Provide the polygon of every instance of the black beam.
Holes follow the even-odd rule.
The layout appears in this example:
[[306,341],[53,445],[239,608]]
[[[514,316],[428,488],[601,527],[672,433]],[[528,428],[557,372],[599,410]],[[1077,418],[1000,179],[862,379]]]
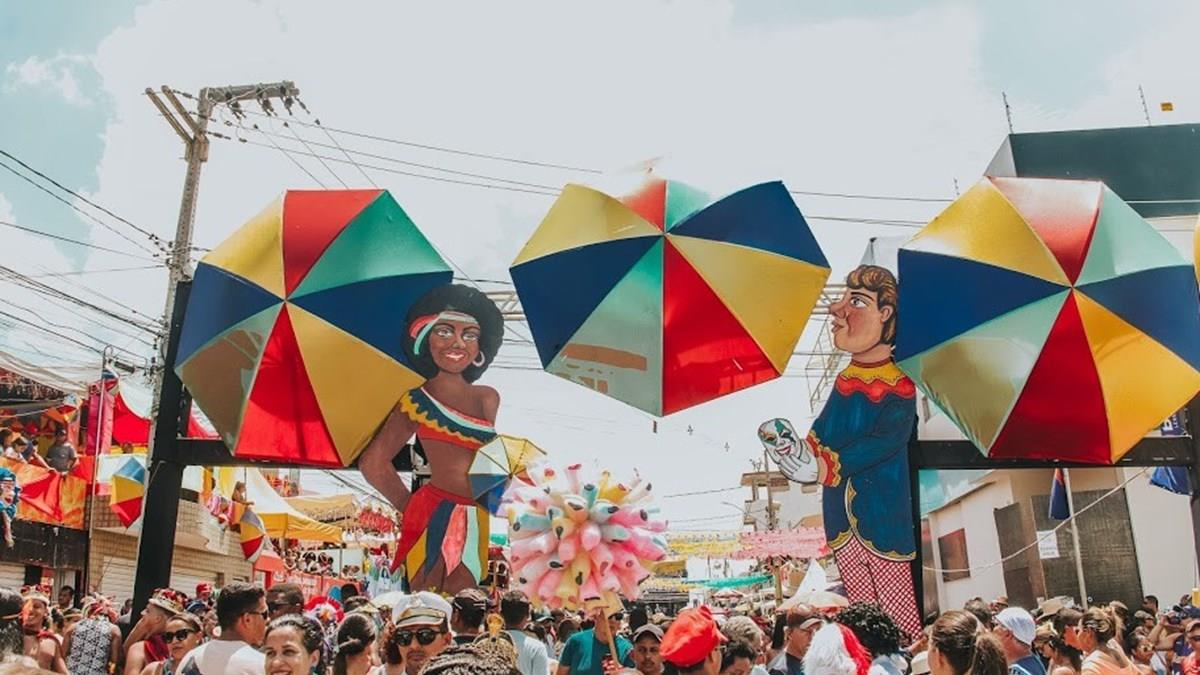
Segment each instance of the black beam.
[[157,365],[164,370],[156,398],[159,403],[154,423],[149,456],[148,483],[143,503],[143,519],[136,564],[133,616],[139,616],[155,588],[167,587],[170,583],[184,463],[171,461],[176,452],[175,448],[181,429],[180,419],[183,399],[183,386],[174,370],[183,319],[191,287],[190,283],[180,282],[177,287],[168,327],[165,360]]
[[[995,459],[986,457],[969,441],[942,441],[920,440],[913,444],[910,455],[910,470],[931,469],[953,470],[958,469],[1017,469],[1066,468],[1100,468],[1113,465],[1106,465],[1038,459]],[[1185,437],[1153,437],[1144,439],[1114,464],[1117,466],[1141,467],[1146,466],[1190,466],[1194,464],[1196,455],[1193,438]]]

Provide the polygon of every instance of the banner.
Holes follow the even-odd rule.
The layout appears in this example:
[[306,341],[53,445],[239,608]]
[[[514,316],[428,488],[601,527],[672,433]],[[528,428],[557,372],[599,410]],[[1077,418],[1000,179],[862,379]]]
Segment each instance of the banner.
[[57,472],[26,463],[0,458],[0,464],[14,473],[22,490],[20,503],[17,512],[17,518],[52,525],[84,529],[84,507],[87,490],[87,481],[73,474],[64,475]]
[[817,558],[830,554],[823,528],[801,528],[787,530],[743,533],[739,539],[743,549],[729,556],[735,559],[764,559],[772,557]]

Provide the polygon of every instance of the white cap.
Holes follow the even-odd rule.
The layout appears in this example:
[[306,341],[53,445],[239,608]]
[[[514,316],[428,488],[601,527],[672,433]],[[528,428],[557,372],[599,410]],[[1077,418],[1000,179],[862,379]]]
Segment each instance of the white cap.
[[421,591],[400,599],[393,608],[393,621],[397,627],[405,625],[435,625],[449,621],[452,611],[451,604],[439,595],[428,591]]
[[1036,624],[1031,614],[1022,608],[1010,607],[1003,610],[996,615],[995,622],[1009,630],[1018,641],[1026,645],[1032,645],[1036,635]]
[[910,675],[926,675],[931,673],[931,669],[928,658],[928,651],[924,651],[919,653],[912,658]]

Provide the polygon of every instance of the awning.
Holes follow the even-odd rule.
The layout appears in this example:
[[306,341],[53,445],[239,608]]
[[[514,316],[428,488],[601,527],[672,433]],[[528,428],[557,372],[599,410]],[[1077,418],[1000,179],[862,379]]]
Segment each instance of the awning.
[[291,505],[273,489],[258,469],[250,468],[243,469],[223,467],[217,471],[233,471],[240,479],[244,475],[247,491],[247,499],[254,504],[250,507],[262,520],[269,536],[273,538],[283,538],[335,543],[342,544],[342,528],[321,523],[303,513]]
[[56,366],[52,368],[36,365],[0,350],[0,368],[14,373],[45,386],[54,388],[66,394],[72,394],[81,398],[86,398],[89,384],[97,379],[100,373],[100,360],[98,355],[95,366]]
[[286,498],[284,502],[306,515],[321,521],[339,520],[353,518],[359,509],[353,494],[338,494],[325,496],[311,495]]

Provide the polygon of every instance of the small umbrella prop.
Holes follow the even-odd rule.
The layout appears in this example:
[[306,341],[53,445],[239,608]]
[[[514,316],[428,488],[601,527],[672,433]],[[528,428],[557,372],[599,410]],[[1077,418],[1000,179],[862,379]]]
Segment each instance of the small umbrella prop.
[[450,269],[388,192],[379,190],[289,191],[202,259],[196,272],[174,367],[231,451],[238,457],[327,466],[350,465],[403,392],[418,386],[423,379],[408,367],[402,349],[405,316],[412,301],[432,288],[451,281]]
[[110,507],[116,514],[123,527],[128,528],[142,516],[146,471],[141,462],[131,457],[116,471],[111,475],[110,490]]
[[1114,462],[1200,390],[1200,309],[1194,272],[1178,251],[1105,185],[1099,182],[987,177],[958,199],[901,248],[896,361],[988,457],[1054,459],[1102,464]]
[[242,512],[238,521],[241,547],[246,560],[252,563],[258,560],[259,556],[265,552],[271,550],[270,540],[266,532],[266,528],[262,520],[252,509],[246,508]]
[[474,496],[479,504],[485,507],[492,515],[498,515],[504,494],[513,479],[524,475],[529,465],[545,456],[545,452],[527,439],[500,435],[477,450],[468,471],[468,477]]
[[634,193],[617,198],[581,185],[567,185],[510,269],[544,369],[656,415],[669,414],[775,378],[782,373],[830,272],[827,260],[782,182],[755,185],[718,200],[684,183],[651,176]]

